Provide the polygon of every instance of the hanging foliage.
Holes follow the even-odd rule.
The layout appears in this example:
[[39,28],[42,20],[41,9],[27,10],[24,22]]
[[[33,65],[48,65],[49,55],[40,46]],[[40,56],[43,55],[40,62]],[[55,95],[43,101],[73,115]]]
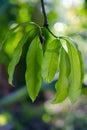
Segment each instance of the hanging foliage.
[[[25,30],[21,38],[18,43],[16,48],[15,48],[13,56],[9,64],[8,69],[9,79],[9,83],[12,84],[13,77],[15,68],[19,61],[22,54],[22,50],[24,45],[28,39],[31,39],[29,45],[29,49],[27,50],[26,63],[26,72],[25,74],[26,84],[28,92],[29,95],[33,102],[35,100],[40,90],[41,85],[43,80],[48,83],[53,81],[56,73],[58,72],[59,74],[58,79],[55,86],[56,91],[56,95],[54,101],[53,99],[53,103],[58,103],[63,101],[68,97],[71,101],[72,103],[76,102],[78,98],[81,94],[82,88],[82,80],[84,76],[84,70],[82,58],[81,54],[75,42],[73,42],[73,40],[67,37],[55,37],[53,38],[55,39],[50,42],[43,42],[48,40],[47,39],[43,41],[44,40],[40,38],[43,37],[44,39],[44,34],[42,37],[42,28],[38,25],[34,23],[26,23],[24,24],[19,26],[23,26],[24,30]],[[66,49],[64,46],[62,40],[65,40],[66,44]],[[45,48],[43,51],[43,46],[45,46]]]

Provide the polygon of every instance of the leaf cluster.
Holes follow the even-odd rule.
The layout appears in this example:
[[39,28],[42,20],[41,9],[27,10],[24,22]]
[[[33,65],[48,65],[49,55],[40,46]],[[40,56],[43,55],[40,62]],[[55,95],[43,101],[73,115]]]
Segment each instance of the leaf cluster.
[[[72,103],[76,102],[78,98],[81,94],[82,88],[82,83],[84,75],[84,68],[81,54],[76,43],[71,39],[68,37],[61,37],[51,38],[48,36],[46,36],[47,32],[45,29],[32,22],[30,23],[26,23],[22,24],[22,26],[23,32],[19,41],[18,42],[13,54],[13,56],[9,64],[8,69],[9,79],[9,83],[12,84],[13,77],[15,68],[19,61],[22,54],[23,46],[28,42],[25,42],[29,39],[30,43],[29,44],[27,53],[26,58],[26,68],[25,77],[28,93],[33,102],[35,100],[40,90],[40,89],[42,82],[42,81],[47,82],[49,83],[53,81],[56,73],[58,73],[57,81],[55,85],[56,93],[55,100],[54,98],[53,103],[58,103],[64,101],[68,96]],[[17,26],[13,29],[13,31],[16,29],[20,27],[18,26]]]

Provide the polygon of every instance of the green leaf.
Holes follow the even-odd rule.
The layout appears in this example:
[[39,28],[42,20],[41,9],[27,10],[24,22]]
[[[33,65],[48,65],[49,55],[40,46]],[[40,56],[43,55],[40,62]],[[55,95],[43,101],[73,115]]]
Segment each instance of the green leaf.
[[9,30],[6,36],[2,46],[4,50],[8,55],[10,58],[11,58],[14,52],[14,51],[22,37],[23,37],[23,32],[22,34],[21,28],[17,28],[16,30]]
[[78,53],[80,62],[81,72],[81,84],[84,78],[84,65],[83,61],[82,54],[78,48],[78,46],[76,46]]
[[69,58],[65,50],[62,48],[61,52],[60,61],[59,67],[60,69],[59,77],[57,82],[55,86],[56,88],[56,96],[54,100],[53,99],[53,103],[58,103],[64,101],[67,96],[68,96],[69,84],[69,76],[70,72],[67,72],[68,69],[71,70],[68,68],[69,66],[68,67],[69,63]]
[[10,84],[12,84],[13,76],[14,71],[15,67],[19,61],[22,53],[22,48],[27,39],[28,39],[29,33],[28,33],[24,35],[20,41],[17,47],[16,48],[11,61],[9,64],[8,69],[9,79],[8,80]]
[[80,61],[77,49],[76,50],[75,46],[72,45],[72,40],[68,39],[70,40],[66,40],[67,47],[68,49],[68,53],[70,61],[71,67],[70,81],[69,96],[69,97],[72,103],[76,102],[81,93],[81,70]]
[[31,43],[27,54],[26,62],[27,66],[25,77],[26,79],[26,83],[29,95],[33,102],[35,100],[37,95],[38,95],[41,85],[42,81],[41,74],[41,69],[43,54],[42,47],[38,36],[37,35]]
[[57,39],[53,40],[52,42],[48,43],[45,51],[42,65],[42,76],[44,81],[47,82],[51,82],[53,79],[55,75],[58,68],[58,58],[61,44],[59,40]]
[[25,29],[26,32],[29,32],[30,30],[35,29],[36,30],[41,28],[35,23],[33,22],[25,22],[21,24]]
[[8,32],[3,42],[2,43],[1,49],[3,47],[4,47],[4,51],[8,54],[11,59],[12,57],[12,56],[14,52],[14,51],[22,37],[23,37],[24,33],[29,32],[30,32],[29,37],[29,41],[30,41],[36,36],[34,35],[36,31],[36,33],[38,33],[40,29],[40,27],[36,24],[32,22],[24,22],[26,23],[19,24],[14,27],[11,28]]
[[81,84],[84,78],[84,65],[83,61],[82,54],[79,49],[77,44],[73,39],[69,38],[70,41],[72,41],[70,42],[74,44],[78,53],[80,62],[81,74]]
[[30,30],[28,29],[29,30],[25,32],[25,33],[19,42],[18,45],[15,50],[11,61],[9,64],[8,69],[9,79],[9,83],[12,84],[12,81],[15,67],[18,63],[20,59],[22,52],[23,45],[26,43],[27,39],[31,39],[32,40],[31,38],[34,38],[39,31],[39,29],[37,28],[33,28],[35,27],[30,25]]

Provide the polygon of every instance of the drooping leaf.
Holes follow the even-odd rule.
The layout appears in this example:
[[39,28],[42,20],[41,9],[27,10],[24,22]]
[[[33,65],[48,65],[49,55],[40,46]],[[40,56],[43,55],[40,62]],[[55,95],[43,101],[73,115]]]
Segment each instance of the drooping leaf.
[[29,32],[27,35],[26,33],[20,41],[16,49],[15,50],[14,55],[13,53],[13,57],[10,63],[9,64],[8,69],[9,79],[9,83],[12,84],[13,75],[15,67],[19,61],[22,53],[22,48],[27,39],[29,35]]
[[84,78],[84,65],[83,61],[82,54],[78,47],[78,45],[73,39],[69,38],[68,38],[70,42],[74,44],[78,53],[80,62],[81,72],[81,84]]
[[80,61],[79,57],[78,52],[74,45],[72,45],[72,41],[69,39],[70,40],[66,40],[67,47],[68,49],[68,53],[70,61],[71,67],[70,81],[69,96],[69,97],[72,103],[76,102],[81,93],[81,70]]
[[69,76],[70,72],[67,72],[68,69],[71,70],[67,67],[71,67],[67,65],[69,65],[69,58],[67,54],[63,48],[62,47],[61,53],[59,67],[60,71],[58,81],[57,81],[55,86],[56,88],[56,96],[54,100],[53,99],[53,103],[58,103],[64,101],[67,96],[68,96],[69,84]]
[[30,32],[29,37],[29,41],[30,41],[36,36],[34,35],[36,31],[36,33],[39,32],[39,26],[32,22],[26,22],[21,24],[16,25],[13,27],[11,27],[6,35],[6,36],[2,44],[2,47],[4,47],[4,51],[8,54],[11,59],[12,57],[12,56],[14,52],[14,51],[22,37],[23,37],[24,33],[29,32]]
[[80,62],[81,72],[81,84],[84,78],[84,67],[82,55],[79,49],[78,48],[77,44],[76,43],[76,48],[78,52]]
[[33,102],[35,100],[37,95],[38,95],[41,85],[42,81],[41,74],[41,69],[43,54],[42,47],[38,36],[37,35],[31,43],[27,54],[26,62],[27,66],[25,78],[26,78],[26,83],[29,95]]
[[50,43],[48,43],[44,54],[42,66],[42,74],[43,80],[47,82],[51,82],[53,79],[58,68],[58,58],[61,45],[59,40],[57,39],[54,40]]
[[2,46],[4,50],[8,55],[10,58],[11,58],[13,54],[15,49],[17,46],[23,35],[22,30],[21,32],[21,28],[17,28],[17,29],[13,31],[11,30],[9,30],[6,36]]
[[18,45],[15,50],[11,61],[9,64],[8,69],[9,79],[9,83],[12,84],[12,81],[15,67],[18,63],[20,59],[22,52],[23,45],[25,44],[28,38],[30,38],[30,39],[35,37],[38,32],[38,29],[36,28],[31,28],[32,26],[31,27],[30,25],[30,30],[26,31],[24,35],[19,42]]
[[36,29],[34,30],[40,29],[39,25],[35,24],[37,23],[31,22],[25,22],[20,25],[21,27],[21,25],[25,28],[26,32],[30,31],[32,29]]

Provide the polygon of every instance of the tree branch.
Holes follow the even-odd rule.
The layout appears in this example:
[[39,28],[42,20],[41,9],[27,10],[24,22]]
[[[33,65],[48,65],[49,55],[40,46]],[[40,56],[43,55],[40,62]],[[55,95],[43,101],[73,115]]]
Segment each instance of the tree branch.
[[43,26],[47,28],[48,28],[49,24],[48,26],[48,22],[45,9],[44,2],[44,0],[41,0],[42,12],[43,12],[44,20],[44,25]]
[[49,32],[53,37],[58,38],[60,38],[54,34],[53,33],[49,28],[48,20],[47,17],[44,4],[44,0],[41,0],[42,11],[43,13],[44,21],[44,25],[43,25]]

